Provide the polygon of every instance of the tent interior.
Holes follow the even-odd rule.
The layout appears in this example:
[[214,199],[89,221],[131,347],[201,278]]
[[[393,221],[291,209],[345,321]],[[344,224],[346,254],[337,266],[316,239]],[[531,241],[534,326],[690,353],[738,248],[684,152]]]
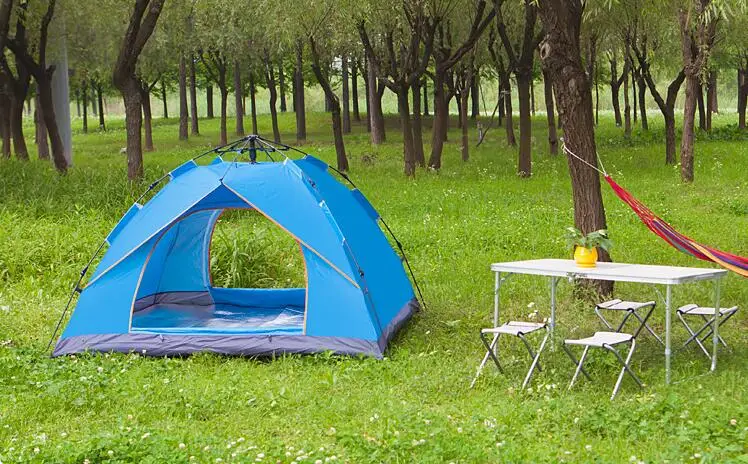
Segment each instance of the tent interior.
[[[132,311],[131,332],[158,334],[303,334],[306,304],[305,266],[298,242],[278,226],[253,209],[222,209],[212,208],[190,212],[183,216],[154,240],[150,257],[144,271]],[[255,287],[280,287],[279,283],[292,288],[250,288]]]

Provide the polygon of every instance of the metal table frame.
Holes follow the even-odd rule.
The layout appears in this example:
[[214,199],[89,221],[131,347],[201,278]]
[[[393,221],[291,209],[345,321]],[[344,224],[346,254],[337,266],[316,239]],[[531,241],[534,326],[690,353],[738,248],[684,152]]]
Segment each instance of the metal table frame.
[[[502,284],[513,274],[536,275],[550,277],[551,306],[550,304],[550,328],[552,347],[555,342],[556,308],[556,288],[560,278],[571,280],[579,279],[604,280],[662,285],[666,286],[665,303],[665,380],[668,385],[671,381],[671,334],[672,286],[687,283],[711,280],[714,285],[714,305],[716,313],[713,324],[713,352],[710,370],[714,371],[717,366],[717,355],[719,343],[720,296],[722,279],[727,275],[727,270],[717,269],[613,263],[598,263],[597,267],[588,269],[578,267],[573,260],[549,259],[532,260],[491,264],[491,269],[495,274],[494,305],[493,326],[499,326],[500,302],[500,292]],[[487,351],[478,369],[476,377],[480,374],[490,355]],[[495,349],[496,335],[490,347]]]

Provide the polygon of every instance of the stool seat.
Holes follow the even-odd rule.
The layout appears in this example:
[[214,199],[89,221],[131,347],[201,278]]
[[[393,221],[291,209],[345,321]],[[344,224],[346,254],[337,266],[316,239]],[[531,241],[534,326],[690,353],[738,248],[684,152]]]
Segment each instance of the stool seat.
[[596,332],[593,336],[581,339],[568,339],[564,341],[568,345],[577,345],[584,346],[603,347],[603,345],[608,345],[612,346],[623,343],[627,343],[634,338],[631,334],[616,332]]
[[503,334],[516,336],[520,334],[526,334],[546,328],[546,324],[544,323],[525,322],[517,321],[510,321],[498,327],[490,328],[484,328],[481,332],[485,334],[491,333],[496,334]]
[[[716,314],[715,307],[702,307],[695,304],[690,304],[679,307],[676,312],[686,315],[713,316]],[[725,315],[737,311],[738,307],[734,306],[729,308],[720,308],[720,315]]]
[[626,301],[618,299],[614,299],[604,302],[600,303],[596,305],[598,308],[610,310],[633,311],[650,306],[653,306],[657,303],[654,301],[642,302]]

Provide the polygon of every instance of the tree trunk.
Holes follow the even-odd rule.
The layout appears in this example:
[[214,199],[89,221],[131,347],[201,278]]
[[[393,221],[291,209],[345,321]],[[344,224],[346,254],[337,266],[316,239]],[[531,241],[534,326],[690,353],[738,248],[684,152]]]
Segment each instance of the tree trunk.
[[347,134],[351,132],[350,105],[350,99],[348,58],[345,54],[341,58],[342,80],[342,112],[343,133]]
[[709,100],[711,107],[711,112],[719,114],[718,99],[717,74],[717,71],[711,70],[709,74],[708,81],[708,87],[710,95]]
[[163,119],[167,119],[169,118],[168,111],[167,98],[167,94],[166,83],[164,78],[162,78],[161,81],[161,97],[163,108]]
[[254,81],[254,77],[250,74],[250,106],[252,126],[252,133],[256,135],[258,132],[257,114],[256,101],[256,86]]
[[644,131],[649,131],[648,124],[646,102],[646,90],[644,78],[641,76],[642,72],[640,70],[638,77],[638,94],[639,106],[641,125]]
[[497,81],[497,109],[498,107],[497,116],[497,126],[502,127],[505,116],[505,107],[503,91],[504,84],[502,79],[499,74]]
[[106,127],[104,113],[103,97],[102,86],[100,82],[97,82],[96,89],[98,104],[99,130],[106,131]]
[[693,151],[694,147],[694,124],[698,95],[700,87],[699,79],[698,75],[691,74],[691,75],[686,74],[686,81],[683,124],[680,152],[681,154],[681,178],[683,182],[691,183],[694,178],[694,155]]
[[416,80],[412,87],[412,129],[413,137],[415,162],[420,167],[425,167],[425,157],[423,144],[422,125],[421,110],[420,81]]
[[611,92],[612,104],[614,112],[615,122],[616,126],[620,127],[622,125],[622,121],[620,107],[619,90],[621,85],[618,79],[617,68],[617,62],[615,58],[610,60],[611,74],[611,82],[610,80]]
[[549,150],[551,155],[558,155],[558,145],[557,132],[555,118],[553,94],[553,85],[550,77],[547,71],[543,70],[544,91],[547,117],[548,127]]
[[370,85],[368,77],[368,60],[365,59],[363,69],[362,68],[364,86],[365,96],[366,121],[367,125],[367,132],[370,133],[371,131],[371,102],[370,104],[371,94]]
[[463,162],[469,161],[469,145],[468,122],[468,91],[470,87],[466,86],[459,95],[458,104],[459,102],[459,117],[461,121],[461,139],[462,143],[461,148],[461,158]]
[[624,136],[627,140],[630,138],[632,129],[631,116],[631,110],[629,94],[629,77],[628,66],[625,66],[623,77],[624,108]]
[[278,99],[276,80],[272,62],[270,58],[269,52],[265,49],[265,70],[266,82],[269,93],[269,102],[274,140],[277,144],[281,142],[281,137],[278,124],[277,109],[277,97]]
[[83,120],[83,125],[82,129],[84,134],[88,133],[88,87],[85,83],[82,87],[82,93],[81,98],[82,96],[83,110],[82,114]]
[[331,113],[333,133],[336,151],[337,165],[337,169],[342,172],[349,170],[348,160],[346,155],[342,130],[340,101],[334,92],[327,77],[324,74],[320,65],[319,57],[313,37],[309,37],[309,41],[312,58],[312,69],[331,107]]
[[517,145],[513,124],[513,111],[512,104],[511,85],[510,76],[508,72],[503,80],[504,84],[504,89],[503,94],[505,106],[505,115],[506,119],[505,126],[507,142],[508,145],[514,147]]
[[241,69],[239,61],[235,59],[234,64],[234,83],[235,105],[235,132],[237,136],[244,136],[244,113],[242,89],[243,89],[241,75]]
[[633,124],[636,125],[638,116],[637,86],[637,76],[638,72],[634,68],[634,66],[631,66],[631,79],[632,93],[631,91],[632,99],[632,103],[633,109],[632,107]]
[[2,137],[2,158],[9,159],[11,155],[11,146],[10,123],[9,117],[10,109],[10,100],[6,93],[0,90],[0,134]]
[[706,126],[705,103],[704,99],[703,86],[699,81],[698,87],[696,91],[697,95],[696,99],[697,103],[698,113],[698,120],[699,130],[704,131],[708,128]]
[[409,102],[408,99],[409,94],[407,86],[401,84],[401,87],[398,89],[397,96],[399,104],[399,113],[401,122],[403,139],[404,165],[404,172],[407,177],[415,177],[415,155],[413,135],[410,120]]
[[[550,0],[538,0],[540,17],[547,34],[540,48],[540,56],[544,67],[550,75],[560,116],[563,120],[565,143],[569,150],[593,166],[597,166],[591,87],[583,66],[579,46],[579,37],[582,19],[583,5],[581,0],[554,1]],[[570,156],[567,156],[572,187],[575,226],[585,234],[594,231],[607,228],[598,172]],[[609,294],[612,290],[612,282],[599,281],[593,285],[601,292]],[[604,250],[599,258],[604,261],[610,261],[610,256]]]
[[434,87],[434,113],[432,129],[432,147],[430,157],[428,164],[432,169],[440,169],[444,142],[446,139],[447,121],[449,110],[445,92],[444,74],[438,67],[433,77]]
[[300,39],[296,45],[296,63],[294,80],[295,78],[295,102],[294,102],[296,114],[296,133],[297,143],[303,143],[306,139],[307,134],[306,129],[305,94],[303,74],[303,43]]
[[150,94],[147,83],[141,83],[141,100],[143,115],[143,125],[145,140],[145,151],[149,152],[154,150],[152,132],[152,115],[150,98]]
[[37,145],[38,155],[38,159],[43,160],[49,160],[50,156],[47,132],[43,117],[41,113],[41,108],[38,95],[34,97],[35,107],[34,118],[35,124]]
[[664,114],[665,127],[666,131],[666,165],[674,165],[676,161],[675,116],[673,111],[666,114]]
[[379,145],[385,142],[386,138],[381,102],[381,95],[379,91],[378,81],[376,77],[374,66],[369,59],[367,62],[367,77],[369,88],[369,102],[370,106],[369,117],[371,126],[370,137],[372,145]]
[[[124,100],[126,115],[127,146],[126,150],[127,154],[128,168],[128,179],[133,180],[141,179],[143,176],[143,162],[141,133],[142,127],[142,106],[141,95],[138,83],[134,76],[128,78],[122,83],[120,88]],[[43,114],[46,114],[46,108],[43,108]]]
[[227,145],[227,110],[228,88],[224,83],[223,85],[219,85],[220,95],[220,138],[220,145]]
[[76,112],[78,118],[82,117],[81,116],[81,106],[80,89],[76,89],[75,92]]
[[281,59],[278,67],[280,102],[280,111],[283,113],[287,112],[287,105],[285,89],[285,73],[283,67],[283,63]]
[[356,122],[360,122],[361,120],[359,108],[358,80],[358,61],[356,58],[353,62],[351,69],[351,93],[352,107],[354,118]]
[[[197,90],[196,79],[195,60],[192,54],[190,58],[189,77],[190,114],[190,131],[192,135],[199,135],[199,118],[197,100]],[[212,99],[212,87],[208,87],[209,91],[207,96],[209,111],[209,118],[213,118]]]
[[13,144],[13,150],[17,159],[25,161],[29,160],[28,150],[26,145],[25,138],[23,131],[23,121],[24,99],[17,95],[12,95],[10,99],[11,106],[10,121],[10,128]]
[[738,97],[737,108],[739,121],[738,124],[739,129],[746,130],[746,111],[748,107],[748,66],[738,69]]
[[535,98],[534,85],[535,81],[531,76],[530,81],[530,94],[531,108],[531,112],[532,116],[535,116],[536,110]]
[[184,56],[181,55],[179,65],[179,77],[178,79],[180,107],[179,136],[179,140],[188,140],[188,122],[189,116],[188,111],[186,73],[187,75],[186,66],[186,60]]
[[423,78],[422,83],[422,87],[421,85],[423,96],[423,115],[425,116],[429,116],[429,111],[428,84],[428,80]]
[[214,118],[213,91],[213,86],[209,85],[206,88],[206,116],[209,120]]
[[532,139],[531,130],[531,100],[530,96],[531,80],[531,74],[528,72],[517,72],[516,74],[520,109],[520,142],[518,164],[518,173],[520,177],[530,177],[532,173],[532,169],[531,152],[532,148],[531,143]]
[[478,72],[474,72],[473,77],[471,81],[470,91],[471,103],[471,119],[475,119],[479,116],[480,112],[480,87],[479,76]]

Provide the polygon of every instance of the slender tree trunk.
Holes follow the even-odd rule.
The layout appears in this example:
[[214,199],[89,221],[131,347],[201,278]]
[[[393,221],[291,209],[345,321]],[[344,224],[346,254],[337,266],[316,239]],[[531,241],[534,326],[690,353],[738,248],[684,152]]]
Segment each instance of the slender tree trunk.
[[717,75],[717,71],[711,70],[709,74],[708,83],[708,88],[710,91],[710,97],[709,101],[711,106],[711,112],[719,114],[718,98]]
[[220,95],[220,138],[220,145],[224,145],[227,144],[227,111],[228,89],[226,85],[219,85]]
[[[196,79],[195,60],[192,54],[190,58],[189,77],[190,112],[190,131],[192,135],[199,135],[199,118],[197,100],[197,90]],[[207,95],[208,105],[210,113],[209,114],[209,118],[213,118],[212,101],[212,87],[208,87],[209,91]]]
[[480,85],[479,76],[478,72],[474,72],[470,87],[471,107],[471,119],[475,119],[479,116],[480,112]]
[[615,58],[610,60],[611,74],[611,82],[610,80],[611,92],[612,104],[614,112],[615,122],[616,126],[620,127],[622,124],[622,120],[620,108],[619,90],[621,84],[619,83],[617,71],[617,62]]
[[425,157],[423,143],[422,126],[422,122],[420,105],[421,101],[420,92],[420,81],[416,80],[412,87],[412,126],[414,149],[415,162],[420,167],[425,167]]
[[188,111],[187,95],[186,70],[186,60],[184,56],[181,55],[179,65],[179,89],[180,111],[179,134],[179,140],[188,140],[188,120],[189,116]]
[[5,89],[0,88],[0,134],[2,137],[2,158],[9,159],[11,155],[11,146],[10,123],[9,117],[11,104],[10,103],[10,99],[7,94],[3,90]]
[[295,78],[295,96],[296,126],[296,133],[297,143],[303,143],[306,139],[307,134],[306,129],[305,94],[303,74],[303,42],[299,39],[296,44],[296,63],[294,80]]
[[349,64],[347,55],[343,55],[341,59],[342,77],[342,107],[343,115],[342,113],[343,133],[347,134],[351,132],[350,105],[349,73]]
[[384,123],[381,105],[381,95],[378,88],[378,82],[376,76],[374,67],[370,60],[367,60],[367,76],[369,88],[369,102],[370,106],[369,117],[371,126],[370,137],[372,145],[379,145],[385,142],[386,138]]
[[143,124],[145,143],[145,151],[149,152],[154,150],[152,132],[152,115],[150,98],[150,94],[147,83],[141,83],[140,89],[141,95],[141,101],[143,116]]
[[510,76],[507,72],[505,79],[503,81],[505,86],[503,93],[505,105],[505,113],[506,121],[505,126],[507,142],[508,145],[514,147],[517,145],[516,140],[513,123],[513,110],[512,106],[511,83]]
[[536,110],[535,98],[534,85],[535,81],[531,76],[530,81],[530,94],[531,108],[531,112],[532,116],[535,116]]
[[254,81],[254,77],[250,74],[250,104],[252,127],[252,134],[258,134],[257,112],[256,105],[256,86]]
[[96,83],[96,89],[98,104],[99,130],[106,131],[106,128],[104,112],[103,97],[102,87],[101,83]]
[[349,170],[348,160],[346,155],[342,130],[341,113],[340,101],[334,92],[327,77],[323,73],[320,63],[319,55],[313,38],[309,36],[309,42],[312,59],[312,69],[327,99],[330,103],[333,133],[335,143],[337,163],[337,169],[342,172]]
[[409,94],[407,86],[401,85],[397,93],[399,105],[399,113],[402,127],[404,160],[404,172],[407,177],[415,177],[415,155],[413,135],[410,120],[409,102],[408,99]]
[[80,89],[76,89],[75,92],[76,112],[78,118],[82,117],[81,116],[81,93]]
[[10,99],[11,106],[10,121],[10,128],[13,144],[13,150],[17,159],[25,161],[29,160],[28,150],[26,145],[25,138],[23,131],[23,121],[24,99],[18,95],[13,95]]
[[47,132],[43,117],[41,113],[41,108],[38,95],[34,97],[35,107],[34,118],[35,122],[38,157],[41,160],[49,160],[50,156]]
[[287,112],[287,105],[285,87],[285,74],[282,60],[280,60],[278,68],[279,83],[280,105],[280,111],[283,113]]
[[638,116],[637,85],[637,77],[638,71],[637,73],[633,66],[631,66],[631,83],[632,89],[631,93],[632,103],[632,110],[633,124],[636,125]]
[[82,97],[83,115],[82,113],[83,119],[83,125],[82,129],[84,134],[89,132],[88,131],[88,86],[86,82],[82,87]]
[[206,116],[209,120],[214,118],[213,91],[213,86],[209,84],[206,88]]
[[269,92],[269,103],[271,116],[272,128],[274,136],[274,140],[277,144],[281,142],[281,137],[278,124],[277,109],[277,100],[278,96],[277,91],[277,86],[272,62],[267,48],[265,51],[265,70],[266,82]]
[[235,105],[235,132],[237,136],[244,136],[244,112],[242,91],[243,87],[241,76],[241,67],[239,61],[235,59],[234,64],[234,83]]
[[500,74],[497,80],[497,96],[498,94],[497,103],[498,110],[497,113],[497,126],[502,127],[505,116],[505,105],[503,91],[504,84]]
[[694,126],[695,115],[699,90],[700,86],[698,75],[686,75],[685,101],[684,106],[683,127],[681,141],[681,177],[683,182],[692,182],[694,178],[693,164]]
[[698,87],[696,91],[696,99],[698,111],[698,120],[699,130],[703,131],[707,130],[706,122],[705,107],[703,87],[699,81]]
[[746,130],[746,111],[748,107],[748,62],[746,66],[738,69],[738,97],[737,108],[739,121],[738,124],[739,129]]
[[372,128],[371,121],[371,93],[370,84],[368,76],[368,60],[365,59],[363,69],[363,77],[365,96],[366,121],[367,125],[367,132],[371,133]]
[[549,150],[551,155],[558,155],[558,144],[556,128],[553,94],[553,85],[550,77],[547,71],[543,70],[544,91],[548,126],[548,130]]
[[444,73],[437,67],[436,71],[433,78],[434,86],[434,113],[432,129],[432,147],[428,166],[434,169],[440,169],[444,142],[446,138],[447,125],[446,121],[449,111],[445,93]]
[[625,67],[623,77],[624,108],[624,137],[628,139],[631,135],[632,128],[631,117],[631,110],[629,94],[629,73],[627,67]]
[[423,79],[422,82],[422,87],[421,85],[423,96],[423,115],[425,116],[429,116],[429,110],[428,83],[428,79]]
[[676,151],[675,118],[674,111],[664,115],[666,134],[666,165],[674,165],[676,162]]
[[161,97],[163,108],[163,119],[167,119],[169,118],[168,111],[167,98],[167,94],[166,83],[164,78],[162,78],[161,81]]
[[649,130],[648,124],[646,102],[646,84],[644,79],[641,75],[641,70],[638,77],[638,95],[640,115],[641,125],[644,132]]
[[352,109],[355,121],[360,122],[361,120],[359,108],[358,80],[358,61],[357,59],[352,62],[351,71],[351,91]]
[[471,86],[465,86],[459,96],[458,102],[459,104],[459,117],[461,121],[461,139],[462,143],[461,150],[461,158],[463,162],[469,161],[469,145],[468,122],[468,92]]
[[[544,67],[550,75],[560,116],[563,120],[565,144],[571,151],[591,165],[596,167],[597,163],[592,106],[591,84],[583,68],[579,46],[579,37],[582,20],[583,4],[581,0],[569,0],[565,2],[558,2],[551,0],[538,0],[539,14],[547,35],[539,48]],[[574,207],[574,218],[576,227],[585,233],[607,228],[606,219],[598,173],[569,154],[568,161]],[[602,293],[610,293],[612,289],[612,282],[601,282],[593,284]],[[605,261],[610,261],[610,256],[604,252],[599,257]]]
[[518,165],[518,173],[520,177],[530,177],[532,173],[531,148],[532,135],[531,134],[531,103],[530,99],[531,77],[528,73],[524,73],[516,72],[519,99],[520,113],[520,141]]

